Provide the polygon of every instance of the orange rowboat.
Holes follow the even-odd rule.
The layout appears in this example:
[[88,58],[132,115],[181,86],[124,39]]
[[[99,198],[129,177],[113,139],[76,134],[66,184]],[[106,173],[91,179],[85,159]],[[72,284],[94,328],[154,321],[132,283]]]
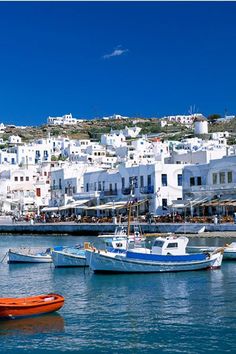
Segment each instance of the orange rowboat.
[[58,294],[50,293],[52,294],[40,295],[31,297],[17,298],[0,298],[0,319],[12,319],[24,317],[31,316],[39,315],[56,311],[62,307],[64,303],[64,297]]

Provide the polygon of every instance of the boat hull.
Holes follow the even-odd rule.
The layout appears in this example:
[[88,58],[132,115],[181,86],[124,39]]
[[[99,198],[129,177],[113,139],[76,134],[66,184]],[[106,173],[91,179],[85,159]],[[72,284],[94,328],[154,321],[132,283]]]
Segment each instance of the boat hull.
[[0,298],[0,319],[13,319],[25,317],[32,316],[40,315],[53,312],[59,310],[63,306],[64,302],[64,297],[60,295],[56,294],[49,294],[47,295],[43,295],[31,297],[21,298]]
[[86,253],[91,253],[86,256],[89,262],[90,267],[94,272],[127,273],[151,273],[168,272],[189,271],[205,269],[210,268],[216,268],[220,267],[222,261],[223,253],[217,253],[213,255],[207,259],[199,261],[183,262],[161,262],[151,261],[140,259],[130,259],[124,255],[117,255],[115,254],[95,251],[95,252],[87,250]]
[[[236,249],[235,247],[231,247],[227,246],[226,248],[224,245],[224,250],[223,261],[226,260],[236,260]],[[215,250],[216,248],[217,247],[203,246],[191,246],[187,247],[187,250],[192,253],[201,252],[211,252]]]
[[53,263],[55,267],[84,267],[87,265],[86,262],[86,257],[82,255],[78,255],[62,252],[57,251],[53,251],[52,253],[52,257]]
[[236,249],[231,250],[226,248],[224,252],[224,255],[223,260],[236,260]]
[[52,259],[50,254],[44,255],[39,255],[27,254],[19,253],[9,250],[8,255],[8,263],[52,263]]

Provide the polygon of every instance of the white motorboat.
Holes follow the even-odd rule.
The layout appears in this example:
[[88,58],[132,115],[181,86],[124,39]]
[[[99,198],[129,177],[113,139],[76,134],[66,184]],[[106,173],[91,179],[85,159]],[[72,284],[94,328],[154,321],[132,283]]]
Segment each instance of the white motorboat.
[[86,249],[86,254],[87,262],[92,270],[95,272],[107,272],[132,273],[163,272],[186,271],[220,267],[222,262],[224,248],[220,248],[210,253],[206,252],[191,254],[186,253],[186,248],[188,241],[188,237],[180,237],[170,236],[165,238],[161,237],[156,238],[151,249],[143,248],[141,247],[132,249],[122,253],[118,253],[100,250],[94,248]]
[[225,244],[224,247],[224,255],[223,260],[236,260],[236,242],[233,242],[229,244]]
[[28,248],[20,248],[16,249],[9,249],[8,254],[8,263],[50,263],[52,262],[51,253],[52,249],[50,248],[49,248],[44,251],[36,251],[36,249]]
[[[236,242],[233,242],[229,244],[225,244],[225,245],[221,247],[225,247],[224,248],[223,262],[225,260],[236,260]],[[188,246],[187,248],[188,252],[192,253],[203,252],[212,252],[216,250],[217,248],[218,247],[210,246]]]
[[86,261],[85,250],[80,247],[76,246],[72,247],[66,247],[62,250],[60,251],[56,251],[56,250],[52,251],[52,260],[55,267],[82,267],[87,266]]

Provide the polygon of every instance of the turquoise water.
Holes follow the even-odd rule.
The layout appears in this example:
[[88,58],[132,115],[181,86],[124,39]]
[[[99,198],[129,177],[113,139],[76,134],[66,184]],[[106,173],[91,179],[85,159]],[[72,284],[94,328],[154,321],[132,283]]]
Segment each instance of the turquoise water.
[[[212,271],[201,271],[180,273],[120,275],[95,275],[87,269],[72,268],[64,269],[54,269],[53,265],[48,264],[16,265],[8,265],[5,261],[0,264],[0,297],[23,296],[53,292],[61,293],[65,298],[65,305],[59,312],[48,315],[12,321],[0,321],[0,352],[16,353],[23,352],[38,352],[121,353],[229,353],[235,351],[236,341],[235,331],[236,327],[236,262],[224,262],[221,269]],[[0,260],[4,257],[7,249],[19,246],[44,247],[50,247],[58,245],[70,245],[83,242],[89,238],[69,236],[0,236]]]

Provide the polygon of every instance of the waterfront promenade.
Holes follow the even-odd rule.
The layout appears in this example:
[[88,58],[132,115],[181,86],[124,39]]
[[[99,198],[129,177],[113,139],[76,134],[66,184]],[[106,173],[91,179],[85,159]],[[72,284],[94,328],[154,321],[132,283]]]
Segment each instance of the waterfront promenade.
[[[113,233],[117,225],[113,223],[80,223],[70,222],[48,223],[38,223],[32,224],[24,222],[13,223],[9,221],[4,223],[1,219],[0,228],[0,234],[57,234],[84,235],[96,235],[109,233]],[[141,223],[140,226],[144,234],[148,234],[169,233],[197,235],[206,237],[207,236],[212,236],[216,233],[225,233],[221,236],[233,236],[232,232],[236,234],[236,224],[229,223],[221,224],[202,224],[180,223]],[[205,232],[202,233],[198,233],[198,229],[205,227]],[[132,224],[131,226],[131,232],[132,230]],[[126,226],[125,222],[123,225]]]

